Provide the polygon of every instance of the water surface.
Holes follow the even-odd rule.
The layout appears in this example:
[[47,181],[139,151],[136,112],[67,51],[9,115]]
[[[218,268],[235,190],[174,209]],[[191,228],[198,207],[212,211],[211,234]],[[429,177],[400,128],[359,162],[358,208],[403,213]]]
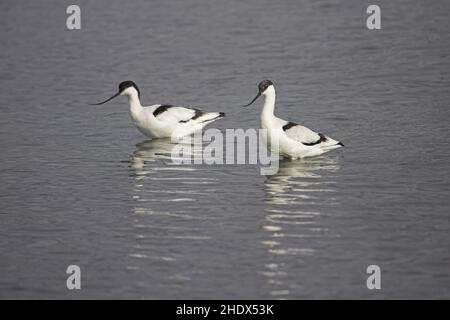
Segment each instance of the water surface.
[[[323,298],[450,298],[449,137],[450,34],[449,1],[377,1],[382,10],[382,31],[369,31],[365,26],[367,4],[357,1],[199,1],[77,1],[82,10],[82,30],[69,32],[65,27],[66,4],[49,0],[41,2],[3,1],[0,5],[1,116],[0,121],[0,298],[120,298],[133,299],[180,298],[310,299]],[[87,105],[113,95],[120,81],[130,79],[139,84],[145,104],[166,103],[190,105],[228,113],[226,118],[213,124],[217,128],[258,128],[262,101],[247,109],[240,108],[255,95],[257,83],[265,77],[276,81],[278,115],[319,130],[345,143],[345,148],[308,161],[281,161],[279,173],[270,177],[261,176],[258,165],[170,165],[167,143],[147,140],[132,126],[124,97],[98,108]],[[78,264],[82,271],[82,291],[66,290],[66,269],[69,264]],[[372,292],[366,288],[366,268],[373,263],[382,269],[382,290]]]

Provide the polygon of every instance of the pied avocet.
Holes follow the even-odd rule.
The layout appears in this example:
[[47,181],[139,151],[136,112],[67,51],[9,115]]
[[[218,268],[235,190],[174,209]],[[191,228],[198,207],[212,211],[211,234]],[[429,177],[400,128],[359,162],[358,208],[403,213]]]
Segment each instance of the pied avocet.
[[201,129],[208,124],[226,115],[222,112],[207,112],[196,108],[176,106],[165,104],[159,104],[143,107],[140,100],[140,92],[136,84],[131,81],[124,81],[119,84],[119,89],[116,94],[104,101],[93,105],[100,105],[105,103],[120,95],[128,96],[130,111],[130,115],[132,120],[140,132],[149,137],[154,138],[159,138],[170,137],[175,139],[179,139],[183,137],[188,136]]
[[264,96],[264,106],[261,115],[261,124],[262,128],[267,130],[268,144],[278,142],[279,152],[287,157],[295,159],[320,155],[331,150],[344,146],[341,142],[335,140],[321,133],[317,133],[305,127],[292,122],[280,119],[274,115],[275,99],[275,89],[272,81],[268,80],[262,80],[258,86],[258,93],[252,101],[243,107],[250,106],[260,95]]

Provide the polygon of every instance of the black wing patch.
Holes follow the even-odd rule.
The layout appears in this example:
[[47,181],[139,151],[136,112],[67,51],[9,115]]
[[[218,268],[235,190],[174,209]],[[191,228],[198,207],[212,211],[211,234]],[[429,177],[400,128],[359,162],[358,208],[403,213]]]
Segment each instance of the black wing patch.
[[175,107],[172,105],[162,105],[158,107],[154,110],[153,115],[156,117],[160,114],[164,113],[166,111],[170,108]]
[[[327,140],[326,136],[320,133],[318,133],[318,134],[320,138],[316,141],[311,143],[307,143],[303,142],[301,143],[307,146],[312,146],[320,143],[323,142],[327,141]],[[291,128],[298,125],[298,124],[292,122],[288,122],[287,124],[282,127],[282,128],[285,132]]]
[[201,110],[194,108],[193,108],[195,111],[195,115],[189,120],[194,120],[200,117],[204,114],[205,114],[205,112]]
[[205,112],[196,108],[190,108],[195,111],[195,113],[193,117],[189,119],[185,120],[181,120],[178,122],[183,123],[187,123],[189,121],[197,119],[200,117],[205,114]]
[[283,131],[286,131],[293,127],[299,125],[297,124],[292,122],[288,122],[287,124],[282,127]]
[[303,142],[304,145],[308,146],[312,146],[320,143],[323,142],[327,141],[327,140],[326,136],[320,133],[317,134],[321,137],[315,142],[311,143],[305,143]]

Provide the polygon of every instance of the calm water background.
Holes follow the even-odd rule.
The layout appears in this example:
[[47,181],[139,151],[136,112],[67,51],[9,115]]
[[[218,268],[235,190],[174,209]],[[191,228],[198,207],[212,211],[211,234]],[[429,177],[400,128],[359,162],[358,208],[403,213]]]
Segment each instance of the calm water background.
[[[377,1],[382,10],[382,31],[369,31],[365,26],[367,1],[269,1],[77,1],[82,10],[82,31],[67,31],[65,26],[67,1],[10,1],[0,2],[1,78],[0,89],[0,298],[394,298],[450,298],[450,150],[449,146],[450,94],[450,1]],[[100,107],[87,106],[114,93],[120,80],[132,79],[140,85],[144,104],[163,103],[193,105],[226,112],[228,117],[212,125],[218,128],[258,128],[261,101],[251,109],[239,108],[255,95],[257,82],[265,78],[274,79],[277,89],[277,114],[321,131],[344,142],[347,146],[322,158],[301,162],[282,162],[279,173],[271,177],[260,176],[258,165],[198,166],[173,167],[161,155],[168,146],[161,142],[149,142],[132,126],[124,97]],[[65,286],[67,265],[76,264],[82,268],[82,291],[68,291]],[[382,291],[370,291],[365,287],[367,265],[378,264],[382,271]]]

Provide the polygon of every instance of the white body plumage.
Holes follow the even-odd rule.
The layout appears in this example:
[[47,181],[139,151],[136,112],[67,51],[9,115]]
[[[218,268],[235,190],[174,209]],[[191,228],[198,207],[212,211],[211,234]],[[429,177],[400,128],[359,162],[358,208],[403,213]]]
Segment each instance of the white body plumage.
[[316,156],[343,146],[342,143],[320,133],[315,132],[306,127],[279,118],[274,115],[275,101],[276,94],[273,84],[270,80],[264,80],[259,85],[259,93],[249,105],[253,103],[261,94],[264,98],[264,106],[261,115],[261,127],[267,130],[268,143],[271,144],[277,143],[279,152],[285,156],[295,159]]
[[162,105],[160,104],[148,106],[142,106],[140,99],[140,93],[138,87],[131,81],[124,81],[119,86],[119,92],[107,100],[96,105],[102,104],[120,95],[128,96],[130,117],[139,131],[146,136],[152,138],[164,138],[168,137],[177,140],[183,137],[188,136],[201,129],[208,124],[226,115],[222,112],[208,112],[195,108],[184,107],[169,105]]

